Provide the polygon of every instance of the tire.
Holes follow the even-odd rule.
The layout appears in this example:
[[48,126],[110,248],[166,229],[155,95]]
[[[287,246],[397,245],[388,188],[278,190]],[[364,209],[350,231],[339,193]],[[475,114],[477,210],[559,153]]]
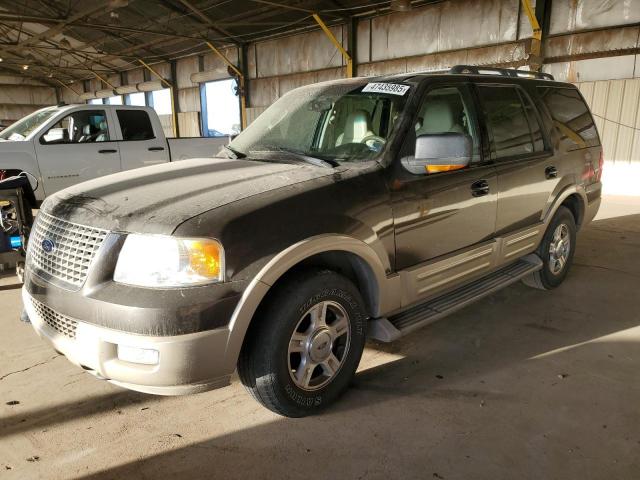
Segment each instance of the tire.
[[[571,267],[575,250],[576,242],[576,233],[577,229],[574,217],[570,210],[563,206],[560,206],[549,225],[541,243],[536,253],[538,254],[543,261],[543,268],[522,280],[527,285],[538,289],[549,290],[556,288],[564,281]],[[567,246],[566,239],[562,244],[558,244],[555,240],[559,234],[570,241]],[[552,245],[555,246],[561,245],[561,255],[556,255],[552,250]],[[560,256],[565,259],[560,265],[559,260]]]
[[361,295],[351,281],[332,271],[314,270],[300,273],[286,280],[268,297],[248,333],[238,363],[238,371],[241,381],[256,400],[274,412],[287,417],[302,417],[315,414],[335,401],[348,387],[360,362],[366,339],[366,315]]

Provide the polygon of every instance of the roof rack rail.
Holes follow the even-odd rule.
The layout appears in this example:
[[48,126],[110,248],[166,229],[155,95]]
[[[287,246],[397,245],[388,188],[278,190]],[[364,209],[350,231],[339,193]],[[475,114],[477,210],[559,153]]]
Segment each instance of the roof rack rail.
[[544,80],[555,80],[553,75],[547,73],[524,70],[511,69],[492,67],[465,65],[456,65],[449,70],[449,73],[454,74],[494,75],[518,78],[530,78]]

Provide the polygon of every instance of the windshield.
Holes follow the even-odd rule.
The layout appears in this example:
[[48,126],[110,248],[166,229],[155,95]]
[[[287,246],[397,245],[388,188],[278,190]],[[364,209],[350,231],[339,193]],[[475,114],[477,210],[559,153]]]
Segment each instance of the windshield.
[[230,149],[239,154],[254,157],[270,152],[287,152],[330,161],[360,161],[372,159],[380,155],[391,136],[405,106],[410,86],[402,84],[350,82],[338,84],[309,86],[295,90],[285,95],[270,107],[230,144]]
[[39,110],[27,116],[8,127],[0,133],[0,139],[4,140],[21,141],[25,139],[30,134],[36,130],[58,112],[57,107],[51,107]]

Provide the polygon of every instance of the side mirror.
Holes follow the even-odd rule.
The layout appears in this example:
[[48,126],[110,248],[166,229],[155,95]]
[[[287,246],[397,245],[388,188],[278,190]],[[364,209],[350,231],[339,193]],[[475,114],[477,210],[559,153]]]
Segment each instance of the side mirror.
[[63,128],[51,128],[42,138],[46,143],[50,143],[60,141],[66,140],[65,137],[66,130]]
[[458,133],[444,133],[440,134],[428,134],[418,136],[416,140],[415,152],[415,156],[411,157],[406,157],[402,159],[402,165],[410,172],[416,174],[435,173],[461,169],[467,167],[471,161],[472,153],[472,140],[469,135]]

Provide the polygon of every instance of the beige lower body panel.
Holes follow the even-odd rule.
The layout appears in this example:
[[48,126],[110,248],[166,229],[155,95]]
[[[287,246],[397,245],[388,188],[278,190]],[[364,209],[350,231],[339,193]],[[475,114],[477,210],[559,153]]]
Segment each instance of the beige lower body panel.
[[[128,389],[160,395],[178,395],[202,392],[228,385],[231,373],[225,367],[224,357],[229,336],[228,329],[220,329],[191,334],[162,337],[139,335],[101,327],[78,321],[74,339],[63,335],[48,325],[33,306],[30,295],[23,288],[23,303],[33,327],[39,336],[51,343],[54,349],[66,356],[69,361],[96,376]],[[154,350],[159,351],[159,362],[155,365],[148,365],[123,361],[118,358],[117,345]]]
[[436,259],[398,273],[401,281],[402,295],[401,308],[405,307],[434,297],[460,285],[475,280],[536,250],[544,234],[545,225],[541,223],[513,233],[450,255],[444,258]]
[[496,259],[498,263],[496,266],[499,266],[508,263],[532,252],[536,250],[542,239],[545,229],[544,223],[539,223],[538,225],[521,230],[507,236],[497,238],[496,241],[499,245],[498,255]]

